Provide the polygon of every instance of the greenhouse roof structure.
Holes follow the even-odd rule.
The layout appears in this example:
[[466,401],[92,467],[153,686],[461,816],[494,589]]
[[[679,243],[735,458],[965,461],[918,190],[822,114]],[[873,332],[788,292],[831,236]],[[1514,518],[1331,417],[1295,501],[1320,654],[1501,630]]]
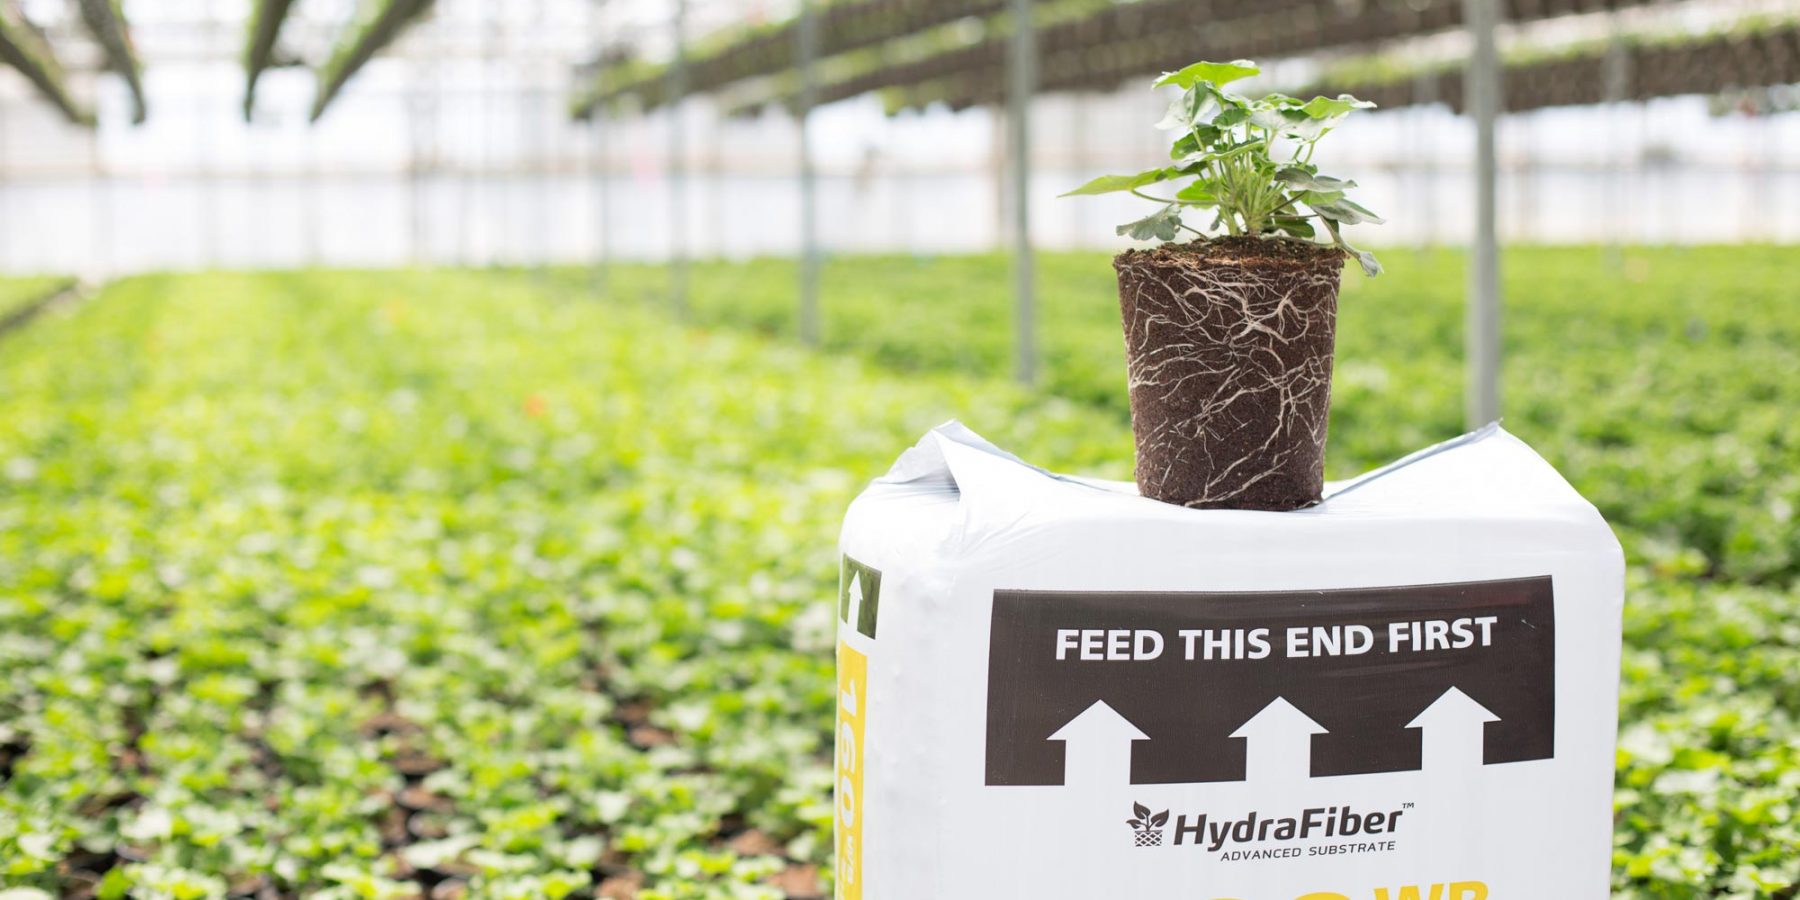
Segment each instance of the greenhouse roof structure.
[[119,74],[125,81],[130,93],[132,105],[132,122],[142,124],[147,114],[140,65],[120,0],[79,0],[80,14],[88,29],[103,50],[107,68]]
[[[1556,46],[1521,46],[1507,53],[1503,108],[1513,111],[1800,83],[1800,21],[1751,19],[1699,33],[1619,32],[1609,37]],[[1132,25],[1139,40],[1109,43],[1091,19],[1041,33],[1044,75],[1038,87],[1044,91],[1104,91],[1178,65],[1181,42],[1165,37],[1175,25],[1173,18],[1162,27],[1141,21]],[[1004,102],[1005,48],[990,42],[933,60],[902,73],[883,72],[820,88],[824,102],[891,88],[890,108],[917,108],[940,102],[954,109]],[[1459,112],[1463,110],[1462,58],[1454,56],[1424,64],[1405,62],[1406,53],[1376,54],[1333,65],[1302,87],[1310,93],[1350,93],[1384,107],[1446,102]],[[1411,32],[1400,14],[1390,12],[1362,16],[1349,31],[1319,21],[1283,35],[1260,34],[1246,27],[1243,38],[1218,38],[1222,46],[1248,46],[1266,57],[1293,52],[1303,44],[1331,35],[1356,37],[1355,46],[1379,46],[1383,37],[1404,38]],[[1460,3],[1434,5],[1444,13],[1440,26],[1460,27]],[[1624,9],[1639,0],[1606,0]]]
[[43,98],[63,113],[70,121],[82,124],[93,124],[93,113],[72,96],[67,86],[63,66],[40,30],[25,18],[12,3],[0,0],[0,62],[14,68],[29,81]]
[[[1374,58],[1458,32],[1467,25],[1465,0],[1363,3],[1280,0],[849,0],[792,4],[797,14],[770,22],[745,21],[742,5],[684,1],[711,24],[675,36],[658,24],[672,17],[671,4],[626,0],[572,0],[556,7],[566,23],[572,10],[638,19],[639,30],[580,28],[583,55],[566,59],[574,84],[571,113],[591,117],[618,105],[649,112],[682,97],[713,95],[728,113],[753,113],[767,107],[816,106],[874,94],[892,111],[939,105],[955,109],[1004,103],[1017,8],[1033,9],[1037,93],[1106,91],[1197,58],[1327,59],[1291,85],[1364,91],[1389,106],[1440,99],[1460,108],[1456,59],[1356,68],[1340,60]],[[1536,23],[1705,7],[1727,16],[1740,7],[1746,27],[1693,29],[1694,33],[1622,39],[1626,54],[1597,42],[1546,52],[1508,47],[1506,109],[1517,109],[1800,83],[1792,21],[1762,14],[1768,3],[1729,4],[1716,0],[1496,0],[1501,20],[1514,29]],[[246,0],[240,46],[246,117],[255,113],[258,80],[273,66],[310,65],[318,81],[310,117],[321,118],[364,66],[432,12],[434,0],[360,0],[327,22],[311,6],[291,0]],[[111,71],[123,79],[134,123],[147,116],[137,29],[120,0],[74,0],[67,20],[48,21],[40,10],[55,7],[0,0],[0,63],[22,72],[40,96],[73,122],[91,124],[93,100],[72,73]],[[1630,76],[1621,90],[1601,90],[1608,80],[1580,75],[1624,64]]]
[[[1325,53],[1367,52],[1456,32],[1466,26],[1463,0],[1426,0],[1403,4],[1320,3],[1313,0],[1147,0],[1130,4],[1031,0],[1041,21],[1036,30],[1038,92],[1100,92],[1202,58],[1280,58]],[[1012,27],[1004,0],[852,0],[822,7],[816,15],[818,78],[808,105],[830,103],[880,93],[890,111],[943,104],[953,109],[1004,102]],[[712,37],[686,47],[680,73],[674,62],[650,66],[635,58],[601,68],[576,99],[571,112],[584,117],[609,104],[631,101],[638,110],[654,110],[680,96],[720,94],[727,109],[744,114],[769,105],[797,106],[803,86],[785,75],[799,65],[799,20],[744,29],[734,38]],[[1632,68],[1647,73],[1657,59],[1690,59],[1740,44],[1748,53],[1683,80],[1662,73],[1633,83],[1627,92],[1633,98],[1800,82],[1800,62],[1786,50],[1776,27],[1733,38],[1712,31],[1690,36],[1692,49],[1675,50],[1682,41],[1666,37],[1632,50],[1647,63]],[[1509,61],[1507,109],[1599,101],[1592,84],[1571,93],[1527,88],[1524,84],[1555,81],[1575,59],[1594,65],[1593,47]],[[1500,0],[1500,18],[1511,25],[1653,9],[1709,6],[1704,2],[1669,4],[1638,0]],[[1387,85],[1387,79],[1359,79],[1356,84]],[[1381,87],[1382,96],[1395,97],[1397,88]],[[1447,83],[1440,98],[1461,90]]]
[[[1709,94],[1800,82],[1800,22],[1789,22],[1677,40],[1631,39],[1586,44],[1549,54],[1528,54],[1505,61],[1503,107],[1515,111],[1601,103],[1638,101],[1695,93]],[[1313,86],[1320,91],[1353,93],[1387,108],[1442,102],[1459,112],[1465,108],[1463,74],[1458,66],[1440,66],[1412,71],[1396,70],[1359,76],[1351,73],[1331,74]]]
[[[139,46],[140,23],[126,18],[126,5],[117,0],[77,0],[71,5],[74,15],[59,15],[59,7],[0,0],[0,64],[18,71],[33,85],[37,93],[74,123],[92,126],[95,119],[84,81],[71,75],[110,72],[121,77],[129,97],[131,122],[142,124],[148,115],[143,78],[145,66]],[[348,18],[297,14],[304,4],[289,0],[245,0],[241,61],[244,69],[244,110],[247,118],[254,113],[257,84],[269,68],[310,64],[317,74],[318,91],[310,115],[319,119],[359,71],[433,7],[433,0],[361,0]],[[211,8],[171,5],[146,12],[150,27],[185,60],[209,58],[214,20]]]

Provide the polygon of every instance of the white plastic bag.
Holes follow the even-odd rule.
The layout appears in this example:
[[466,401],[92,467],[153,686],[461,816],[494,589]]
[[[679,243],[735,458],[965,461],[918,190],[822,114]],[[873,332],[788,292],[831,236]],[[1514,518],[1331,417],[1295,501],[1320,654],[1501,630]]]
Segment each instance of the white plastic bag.
[[838,896],[847,900],[1046,900],[1137,897],[1263,900],[1595,900],[1607,896],[1623,574],[1621,549],[1598,513],[1526,445],[1496,426],[1429,449],[1351,483],[1332,485],[1322,506],[1291,513],[1186,510],[1137,497],[1129,486],[1063,477],[1031,467],[953,422],[930,433],[851,506],[841,536],[838,751]]

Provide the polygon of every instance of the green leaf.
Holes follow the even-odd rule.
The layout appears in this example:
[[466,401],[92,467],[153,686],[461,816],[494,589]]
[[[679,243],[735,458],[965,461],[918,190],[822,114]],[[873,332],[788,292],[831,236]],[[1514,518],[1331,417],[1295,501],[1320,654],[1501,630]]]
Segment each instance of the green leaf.
[[1246,121],[1251,117],[1251,111],[1248,107],[1235,106],[1222,111],[1209,123],[1219,129],[1233,127]]
[[1300,109],[1313,119],[1341,118],[1353,110],[1375,108],[1374,102],[1360,100],[1349,94],[1341,94],[1336,98],[1328,98],[1320,95],[1305,103]]
[[1176,194],[1176,199],[1192,204],[1204,206],[1215,206],[1218,201],[1217,197],[1218,185],[1216,181],[1209,179],[1192,182]]
[[1217,157],[1212,154],[1203,152],[1194,154],[1178,160],[1172,168],[1186,175],[1198,175],[1202,173],[1206,164]]
[[1253,119],[1253,124],[1305,142],[1315,141],[1342,122],[1349,112],[1355,109],[1370,108],[1375,104],[1344,94],[1336,98],[1316,97],[1302,105],[1290,106],[1285,104],[1265,110],[1260,118]]
[[[1154,196],[1149,199],[1183,209],[1202,207],[1214,212],[1214,229],[1222,226],[1234,233],[1278,233],[1306,238],[1315,234],[1314,216],[1342,223],[1381,222],[1380,217],[1344,198],[1356,182],[1321,174],[1309,161],[1312,146],[1353,111],[1374,106],[1350,95],[1301,99],[1273,92],[1253,100],[1221,87],[1260,72],[1253,62],[1242,60],[1227,63],[1202,61],[1159,77],[1155,85],[1180,87],[1157,127],[1175,132],[1170,149],[1171,167],[1134,176],[1106,176],[1063,196],[1131,191],[1150,183],[1195,180],[1180,188],[1172,200]],[[1139,239],[1172,239],[1181,225],[1176,212],[1166,206],[1159,212],[1120,228],[1118,232]],[[1277,161],[1272,150],[1279,140],[1285,154],[1289,140],[1304,144],[1291,160]]]
[[1212,155],[1211,159],[1228,160],[1247,153],[1267,147],[1267,140],[1257,139],[1239,144],[1233,145]]
[[1167,241],[1175,239],[1181,225],[1179,209],[1175,204],[1170,204],[1149,216],[1139,220],[1119,226],[1116,230],[1119,235],[1129,237],[1135,240],[1156,240]]
[[1365,221],[1376,224],[1385,224],[1385,219],[1372,211],[1347,198],[1338,200],[1339,205],[1356,213]]
[[1130,175],[1107,175],[1096,178],[1078,188],[1060,195],[1064,197],[1102,194],[1133,190],[1137,188],[1163,181],[1177,173],[1170,169],[1161,168]]
[[1283,133],[1308,120],[1307,116],[1299,110],[1260,106],[1251,111],[1249,121],[1253,126],[1277,133]]
[[1189,89],[1172,101],[1164,117],[1156,126],[1160,130],[1192,130],[1195,126],[1209,124],[1225,110],[1216,92],[1203,85]]
[[1281,181],[1298,190],[1314,192],[1340,192],[1358,185],[1354,181],[1319,175],[1297,166],[1289,166],[1279,169],[1275,174],[1276,180]]
[[1274,230],[1298,237],[1311,238],[1315,236],[1316,231],[1308,218],[1299,216],[1278,216],[1273,219]]
[[1345,224],[1359,224],[1363,223],[1382,224],[1385,220],[1373,212],[1346,198],[1340,197],[1335,200],[1327,202],[1302,201],[1325,218]]
[[1352,109],[1373,107],[1372,103],[1361,101],[1347,94],[1336,98],[1317,97],[1301,106],[1271,105],[1268,97],[1260,101],[1251,118],[1252,125],[1307,142],[1314,141],[1339,124]]
[[130,879],[125,874],[122,868],[116,867],[109,870],[95,889],[95,896],[100,900],[123,900],[128,894],[132,885]]
[[1260,70],[1253,61],[1238,60],[1231,63],[1197,62],[1178,71],[1166,73],[1155,82],[1156,87],[1175,85],[1185,90],[1201,83],[1209,83],[1216,86],[1221,86],[1243,78],[1259,74]]
[[1344,197],[1344,191],[1304,191],[1293,198],[1298,202],[1314,207],[1324,204],[1335,203]]
[[1163,117],[1153,126],[1158,130],[1165,131],[1190,128],[1192,124],[1192,120],[1187,95],[1184,94],[1172,100]]
[[1333,243],[1355,257],[1366,276],[1371,277],[1378,276],[1383,270],[1375,256],[1370,252],[1358,249],[1349,244],[1342,236],[1339,224],[1328,217],[1322,219],[1333,239]]

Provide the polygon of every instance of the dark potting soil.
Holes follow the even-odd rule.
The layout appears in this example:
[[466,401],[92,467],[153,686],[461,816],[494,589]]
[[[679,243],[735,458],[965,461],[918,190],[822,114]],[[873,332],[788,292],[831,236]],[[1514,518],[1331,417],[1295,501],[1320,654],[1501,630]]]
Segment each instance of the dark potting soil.
[[1131,257],[1173,263],[1183,260],[1201,260],[1220,263],[1312,264],[1335,259],[1340,265],[1346,257],[1345,252],[1337,247],[1300,239],[1239,236],[1222,236],[1197,239],[1186,243],[1168,244],[1145,250],[1128,250],[1118,255],[1120,259]]
[[1146,497],[1195,508],[1290,510],[1316,504],[1321,498],[1338,289],[1345,253],[1335,248],[1297,240],[1227,237],[1120,253],[1115,259],[1124,328],[1139,489]]

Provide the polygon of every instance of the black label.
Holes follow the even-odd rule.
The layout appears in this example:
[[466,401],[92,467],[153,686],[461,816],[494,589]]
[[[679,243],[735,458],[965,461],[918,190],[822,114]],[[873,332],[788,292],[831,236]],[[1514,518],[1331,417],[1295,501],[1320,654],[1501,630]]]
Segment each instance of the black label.
[[872,639],[876,636],[879,607],[881,573],[873,568],[844,555],[841,560],[840,579],[840,593],[838,605],[840,620],[862,634]]
[[[1131,784],[1226,782],[1246,779],[1247,746],[1262,727],[1310,744],[1310,777],[1420,770],[1427,730],[1463,732],[1480,765],[1546,759],[1554,754],[1555,670],[1554,601],[1550,577],[1498,581],[1323,591],[1237,592],[1113,592],[995,591],[989,661],[986,779],[988,785],[1063,785],[1067,740],[1072,733],[1128,740]],[[1092,711],[1104,715],[1114,731],[1067,727]]]

